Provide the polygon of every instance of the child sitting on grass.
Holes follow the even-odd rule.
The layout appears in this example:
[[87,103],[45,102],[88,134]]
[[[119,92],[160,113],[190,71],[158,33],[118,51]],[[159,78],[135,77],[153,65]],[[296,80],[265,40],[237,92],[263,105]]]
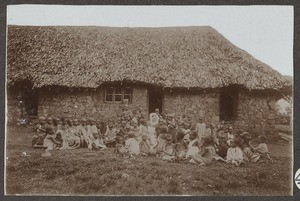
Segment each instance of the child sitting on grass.
[[43,145],[47,150],[53,150],[56,146],[56,145],[60,146],[62,143],[62,141],[60,141],[56,140],[56,136],[55,131],[53,127],[50,126],[46,128],[46,136],[44,140]]
[[190,161],[192,163],[199,164],[199,166],[204,166],[208,165],[212,163],[213,156],[215,152],[215,150],[213,146],[213,138],[208,136],[203,138],[203,145],[200,152],[199,152],[195,155],[194,155]]
[[265,135],[260,135],[258,138],[252,141],[253,142],[257,141],[260,144],[256,147],[254,147],[250,142],[249,144],[252,149],[253,151],[254,149],[254,153],[258,153],[259,154],[261,159],[267,159],[271,161],[272,163],[273,161],[270,157],[269,151],[266,143],[266,139],[267,139]]
[[140,142],[142,141],[141,135],[143,135],[139,132],[138,123],[134,121],[131,121],[133,126],[131,129],[131,132],[133,132],[137,141]]
[[62,128],[61,133],[63,141],[63,144],[61,148],[59,149],[75,149],[80,147],[80,139],[79,137],[74,135],[73,123],[72,120],[67,120],[64,118],[62,118]]
[[239,145],[238,139],[235,139],[230,141],[230,147],[227,151],[226,161],[228,164],[232,164],[238,166],[243,162],[243,153]]
[[67,132],[68,128],[69,130],[69,125],[67,123],[67,119],[65,118],[61,118],[62,125],[61,128],[62,131]]
[[55,118],[54,121],[55,131],[61,130],[62,129],[62,125],[60,124],[62,124],[60,119],[59,118]]
[[73,122],[76,135],[80,138],[80,147],[84,147],[83,146],[84,139],[83,134],[85,131],[85,130],[82,126],[81,124],[80,126],[78,119],[74,119]]
[[138,127],[139,131],[138,131],[140,136],[144,134],[146,134],[148,137],[148,129],[146,123],[147,123],[145,119],[143,118],[141,119],[140,120],[140,125]]
[[96,125],[96,121],[92,118],[90,118],[89,121],[89,127],[90,133],[95,139],[95,135],[96,137],[99,133],[98,134],[98,129]]
[[46,136],[46,121],[45,117],[41,116],[40,118],[39,116],[39,123],[35,126],[34,131],[38,133],[33,136],[32,145],[35,148],[43,148],[43,142]]
[[225,159],[227,155],[227,151],[229,147],[227,141],[227,136],[225,135],[220,135],[219,138],[216,150],[217,155],[223,158],[224,159]]
[[129,131],[128,138],[125,142],[125,148],[128,150],[129,156],[134,158],[135,157],[139,155],[140,155],[140,148],[139,143],[135,138],[134,133],[130,132]]
[[52,118],[50,117],[48,117],[47,120],[47,127],[53,127],[54,129],[54,123]]
[[233,142],[235,137],[235,136],[233,132],[233,127],[231,126],[229,126],[227,130],[227,140],[228,138],[227,142],[229,146],[232,140]]
[[166,146],[166,141],[167,131],[167,127],[165,126],[158,130],[157,145],[152,149],[154,149],[156,153],[156,157],[160,158],[162,156],[164,147]]
[[94,135],[94,139],[92,143],[92,149],[97,150],[102,150],[107,148],[105,144],[103,143],[103,139],[102,139],[100,134],[96,135]]
[[116,131],[117,132],[112,123],[109,123],[108,127],[107,125],[107,129],[104,135],[104,143],[108,146],[113,143],[114,145],[116,135]]
[[200,151],[199,148],[199,144],[198,133],[194,130],[189,134],[190,140],[190,141],[188,145],[188,151],[187,149],[186,159],[191,158],[195,155]]
[[117,136],[115,139],[116,145],[114,151],[114,153],[119,155],[120,156],[125,156],[127,152],[127,148],[126,150],[124,143],[124,139],[118,135]]
[[187,147],[188,147],[186,142],[183,139],[185,135],[183,132],[184,131],[179,131],[177,135],[177,143],[175,145],[175,151],[176,159],[178,160],[182,160],[186,157]]
[[92,147],[91,142],[92,144],[92,139],[91,139],[89,134],[90,132],[89,125],[87,124],[87,120],[84,118],[82,118],[81,121],[81,126],[80,124],[81,128],[82,134],[80,141],[81,141],[81,147],[87,147],[91,149]]
[[174,161],[175,159],[175,153],[174,144],[172,143],[172,139],[173,140],[171,135],[168,135],[166,139],[166,144],[163,150],[162,160],[170,161]]
[[243,145],[242,147],[244,162],[257,162],[259,160],[260,156],[260,154],[256,152],[257,153],[253,152],[253,151],[250,145],[251,135],[247,132],[243,132],[240,136],[243,141]]
[[151,146],[150,143],[150,142],[147,135],[145,134],[144,133],[141,137],[142,141],[140,143],[140,147],[141,155],[144,156],[152,155],[154,152],[155,151],[150,151]]

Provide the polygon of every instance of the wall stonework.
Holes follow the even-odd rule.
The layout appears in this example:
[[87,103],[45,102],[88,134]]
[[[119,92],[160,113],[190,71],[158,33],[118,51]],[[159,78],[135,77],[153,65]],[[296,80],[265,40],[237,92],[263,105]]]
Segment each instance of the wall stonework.
[[273,94],[252,92],[241,90],[239,94],[238,117],[237,121],[234,123],[236,128],[241,132],[244,131],[249,131],[254,135],[258,135],[264,133],[269,136],[272,135],[276,135],[275,125],[278,123],[278,115],[276,111],[275,104],[278,98],[278,97]]
[[11,92],[8,90],[7,97],[7,105],[6,103],[7,109],[7,122],[12,123],[16,123],[18,119],[22,116],[22,108],[20,106],[19,101],[17,97],[17,94],[13,93],[9,93]]
[[219,93],[216,89],[215,91],[203,92],[205,91],[193,92],[164,92],[164,98],[163,111],[167,111],[169,113],[173,113],[177,116],[184,114],[190,115],[196,122],[201,116],[206,123],[212,122],[217,123],[219,122]]
[[[105,121],[111,120],[115,120],[118,114],[120,114],[125,104],[119,103],[109,103],[105,102],[105,98],[104,87],[100,87],[94,90],[74,91],[73,92],[69,91],[60,92],[58,93],[52,90],[40,90],[39,97],[38,115],[46,116],[61,117],[66,117],[87,118],[91,117],[99,119]],[[147,87],[135,86],[134,85],[132,95],[132,103],[129,104],[130,110],[142,108],[148,113],[148,104]]]

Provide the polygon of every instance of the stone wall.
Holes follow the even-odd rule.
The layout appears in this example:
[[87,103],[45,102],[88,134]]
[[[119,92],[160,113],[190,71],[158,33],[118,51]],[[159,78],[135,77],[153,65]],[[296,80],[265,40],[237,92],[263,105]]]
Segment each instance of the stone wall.
[[279,97],[271,93],[261,92],[253,92],[241,90],[239,94],[238,118],[235,124],[236,129],[240,131],[240,132],[245,131],[249,131],[254,135],[258,135],[265,132],[267,136],[274,135],[274,137],[277,133],[275,126],[278,122],[279,117],[276,111],[275,104],[278,98]]
[[6,118],[7,116],[7,122],[10,123],[16,123],[22,116],[22,111],[24,111],[24,110],[20,104],[20,101],[17,96],[17,93],[13,92],[15,91],[8,90],[7,93],[7,101],[6,108],[7,106],[6,112],[7,110]]
[[184,114],[190,115],[196,122],[201,116],[206,123],[212,122],[217,123],[219,122],[219,93],[217,89],[213,91],[184,91],[180,92],[176,91],[172,92],[165,92],[163,97],[164,101],[163,107],[163,111],[167,111],[169,113],[173,113],[177,116]]
[[[40,90],[39,96],[39,100],[38,115],[46,116],[61,117],[66,117],[87,118],[92,117],[101,120],[106,121],[116,119],[118,113],[122,113],[121,112],[125,104],[119,103],[109,103],[105,102],[105,96],[104,89],[105,88],[101,87],[95,90],[88,90],[64,91],[58,92],[51,90]],[[148,101],[147,88],[140,86],[134,86],[132,94],[132,103],[129,104],[130,110],[142,108],[148,113]]]

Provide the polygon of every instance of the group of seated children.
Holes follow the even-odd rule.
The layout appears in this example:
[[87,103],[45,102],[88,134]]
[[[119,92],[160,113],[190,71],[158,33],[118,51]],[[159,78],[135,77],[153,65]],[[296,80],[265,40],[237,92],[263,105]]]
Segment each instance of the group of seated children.
[[201,166],[210,164],[214,160],[238,166],[247,162],[255,162],[265,159],[271,160],[266,143],[266,135],[260,135],[256,140],[251,140],[251,136],[247,131],[240,134],[233,134],[233,126],[221,124],[217,126],[212,123],[208,125],[200,118],[197,124],[192,125],[191,120],[185,116],[181,116],[175,119],[175,115],[160,115],[158,110],[150,114],[150,118],[147,122],[144,115],[140,115],[125,108],[124,112],[118,117],[116,122],[106,125],[102,122],[94,120],[93,118],[80,120],[76,119],[54,118],[50,118],[39,117],[39,123],[35,129],[39,134],[34,137],[32,146],[36,148],[41,147],[48,150],[59,149],[74,149],[82,147],[86,147],[90,149],[101,150],[110,147],[114,147],[114,153],[124,157],[155,156],[167,161],[186,161],[197,164]]
[[101,149],[106,148],[105,143],[109,143],[110,135],[109,129],[107,131],[107,135],[105,140],[103,140],[100,130],[103,126],[97,122],[92,118],[88,120],[84,119],[79,120],[75,119],[55,118],[53,119],[50,117],[46,119],[45,117],[39,117],[39,123],[34,130],[38,133],[33,137],[32,144],[33,148],[46,148],[47,150],[60,149],[60,150],[67,149],[74,149],[82,147],[86,147],[90,149]]

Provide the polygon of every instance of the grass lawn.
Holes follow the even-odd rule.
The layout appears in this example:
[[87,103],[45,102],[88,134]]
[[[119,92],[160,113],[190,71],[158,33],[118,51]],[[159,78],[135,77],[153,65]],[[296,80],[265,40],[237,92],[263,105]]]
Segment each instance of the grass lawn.
[[[291,189],[292,180],[291,169],[291,154],[290,145],[270,144],[269,146],[274,163],[265,162],[256,164],[248,164],[243,167],[236,167],[214,161],[210,166],[204,167],[198,167],[197,165],[186,163],[173,163],[165,162],[154,157],[141,157],[133,159],[125,159],[115,156],[112,149],[102,151],[93,151],[86,149],[55,151],[51,152],[52,156],[47,158],[41,157],[43,150],[36,150],[31,147],[32,134],[31,129],[17,126],[10,126],[7,128],[6,167],[6,194],[53,195],[57,194],[64,195],[164,195],[170,194],[175,195],[291,195]],[[32,156],[24,157],[21,156],[22,151],[25,151]]]

